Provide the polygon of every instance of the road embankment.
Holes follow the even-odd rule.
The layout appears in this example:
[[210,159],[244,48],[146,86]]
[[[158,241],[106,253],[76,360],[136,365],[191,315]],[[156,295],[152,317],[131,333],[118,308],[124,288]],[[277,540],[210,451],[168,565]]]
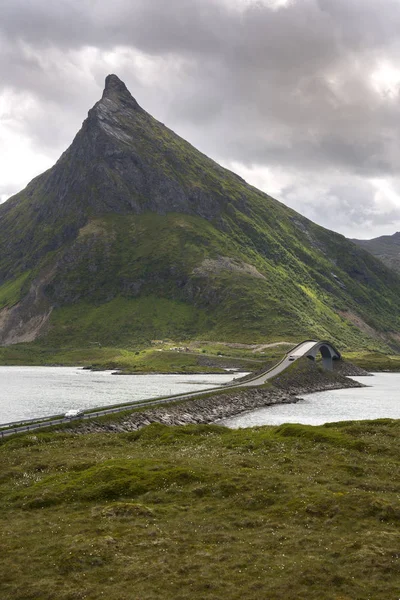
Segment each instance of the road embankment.
[[325,371],[315,363],[305,358],[297,361],[288,369],[275,378],[270,386],[258,388],[231,389],[225,393],[219,393],[140,411],[136,411],[118,421],[93,420],[89,422],[85,422],[76,429],[76,433],[117,432],[124,432],[133,431],[155,422],[171,425],[202,424],[212,423],[241,413],[276,404],[294,403],[298,401],[298,396],[308,393],[333,389],[356,387],[363,387],[359,383],[346,376],[368,374],[353,365],[340,361],[333,372]]

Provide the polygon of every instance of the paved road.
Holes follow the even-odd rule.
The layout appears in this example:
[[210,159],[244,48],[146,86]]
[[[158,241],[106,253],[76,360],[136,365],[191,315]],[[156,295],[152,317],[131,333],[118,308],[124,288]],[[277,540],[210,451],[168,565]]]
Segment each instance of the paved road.
[[290,351],[276,366],[251,380],[248,380],[240,384],[240,387],[251,387],[258,386],[263,384],[280,373],[296,360],[297,360],[306,354],[318,342],[314,341],[306,341],[301,343]]
[[[46,427],[68,423],[78,419],[82,420],[86,420],[110,414],[143,407],[147,408],[158,405],[168,403],[175,400],[183,400],[207,394],[211,391],[220,391],[225,388],[217,387],[219,388],[210,388],[206,390],[173,396],[161,399],[143,402],[137,402],[116,408],[101,409],[76,418],[52,418],[39,422],[30,423],[5,430],[0,430],[0,438],[5,437],[17,433],[24,433],[41,429]],[[280,373],[296,360],[306,354],[317,342],[315,341],[305,341],[293,348],[276,366],[262,374],[246,381],[233,383],[226,386],[227,389],[246,387],[253,387],[261,385]]]

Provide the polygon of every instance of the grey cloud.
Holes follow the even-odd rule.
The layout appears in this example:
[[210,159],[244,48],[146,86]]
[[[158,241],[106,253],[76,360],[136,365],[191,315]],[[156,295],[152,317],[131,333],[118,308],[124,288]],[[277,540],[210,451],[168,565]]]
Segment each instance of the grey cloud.
[[65,48],[75,48],[85,45],[94,45],[100,47],[112,47],[116,45],[136,45],[149,52],[191,51],[210,52],[221,44],[223,28],[227,25],[227,18],[232,12],[223,9],[217,0],[172,0],[167,3],[163,0],[136,0],[132,3],[128,0],[116,0],[112,3],[106,3],[101,0],[61,0],[56,3],[49,3],[44,0],[36,0],[32,2],[25,0],[2,0],[2,24],[0,28],[10,40],[24,40],[38,47],[46,47],[54,45]]
[[0,202],[2,198],[6,199],[8,197],[16,191],[11,184],[6,184],[0,183]]
[[292,184],[283,189],[281,196],[283,201],[314,221],[328,228],[332,228],[332,222],[336,223],[336,228],[349,237],[362,238],[374,237],[380,235],[380,231],[387,233],[393,233],[395,228],[400,222],[400,207],[393,206],[377,208],[375,196],[376,188],[367,181],[347,178],[343,183],[336,182],[333,176],[333,183],[328,182],[324,183],[314,174],[310,172],[307,184],[303,180],[300,185]]
[[385,46],[391,39],[397,39],[400,25],[400,6],[397,0],[385,0],[379,4],[374,0],[318,0],[319,7],[330,16],[334,22],[341,24],[339,33],[342,41],[354,49],[377,46]]
[[[166,61],[156,80],[146,83],[135,64],[127,61],[114,69],[145,108],[212,157],[228,162],[237,161],[248,166],[256,164],[298,173],[325,172],[327,182],[333,170],[339,170],[349,184],[338,187],[333,179],[326,193],[357,226],[371,218],[367,198],[372,198],[372,188],[364,189],[360,177],[393,177],[399,172],[400,106],[399,101],[380,98],[372,89],[368,77],[382,59],[395,62],[400,59],[398,32],[400,24],[400,3],[395,0],[298,0],[275,12],[260,2],[252,2],[241,12],[222,0],[114,0],[113,4],[98,0],[64,0],[54,3],[42,0],[3,0],[0,27],[0,91],[6,87],[36,97],[44,110],[33,120],[28,113],[24,122],[25,132],[38,144],[55,153],[68,144],[90,106],[99,98],[107,67],[104,60],[104,52],[123,47],[144,53],[155,60]],[[299,210],[318,200],[310,190],[308,203],[302,191],[296,194],[296,179],[291,189],[285,190],[282,197]],[[97,49],[99,55],[93,62],[89,76],[80,53],[89,47]],[[324,225],[338,227],[338,216],[332,211],[324,216]]]

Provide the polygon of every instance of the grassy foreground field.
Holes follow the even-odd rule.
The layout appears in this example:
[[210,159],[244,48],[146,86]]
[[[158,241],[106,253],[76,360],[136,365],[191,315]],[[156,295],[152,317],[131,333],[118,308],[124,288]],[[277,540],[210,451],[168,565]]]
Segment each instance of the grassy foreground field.
[[400,518],[399,446],[400,421],[381,420],[318,426],[288,425],[233,431],[217,426],[168,427],[155,424],[133,433],[79,435],[72,433],[46,433],[11,438],[0,444],[0,533],[1,537],[0,596],[3,600],[154,599],[256,599],[381,600],[397,599],[400,586],[398,529]]

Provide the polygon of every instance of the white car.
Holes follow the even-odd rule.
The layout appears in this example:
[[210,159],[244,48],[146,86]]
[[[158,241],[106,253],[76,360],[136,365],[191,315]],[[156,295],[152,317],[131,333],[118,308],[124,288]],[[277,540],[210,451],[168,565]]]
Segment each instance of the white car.
[[293,356],[289,356],[288,360],[291,361],[297,360],[296,359],[296,357],[292,355]]
[[84,411],[80,409],[72,409],[68,411],[67,411],[64,416],[67,418],[70,418],[82,416],[84,413]]

